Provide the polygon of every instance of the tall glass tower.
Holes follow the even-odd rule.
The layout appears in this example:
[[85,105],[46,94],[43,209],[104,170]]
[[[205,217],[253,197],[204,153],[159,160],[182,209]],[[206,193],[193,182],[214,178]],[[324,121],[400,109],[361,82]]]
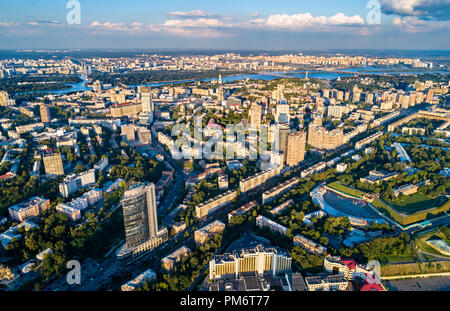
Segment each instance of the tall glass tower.
[[157,211],[156,206],[155,187],[153,183],[149,184],[138,184],[125,191],[122,203],[124,223],[126,239],[126,243],[129,248],[137,247],[138,246],[152,238],[156,237],[158,232]]

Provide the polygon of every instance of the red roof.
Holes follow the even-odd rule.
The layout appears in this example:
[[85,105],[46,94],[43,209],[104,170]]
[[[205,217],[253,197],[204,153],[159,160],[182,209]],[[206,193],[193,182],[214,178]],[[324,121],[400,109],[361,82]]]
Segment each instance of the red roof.
[[10,179],[16,176],[15,175],[13,173],[9,172],[5,174],[0,176],[0,180],[6,179]]
[[361,291],[384,291],[384,288],[379,284],[365,284],[361,289]]
[[354,260],[350,259],[342,259],[341,262],[342,263],[344,264],[351,269],[355,269],[357,264],[356,263]]

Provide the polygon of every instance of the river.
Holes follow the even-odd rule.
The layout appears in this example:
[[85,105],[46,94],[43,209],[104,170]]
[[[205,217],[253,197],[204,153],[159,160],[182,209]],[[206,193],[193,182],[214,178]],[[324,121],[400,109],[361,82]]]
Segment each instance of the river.
[[[429,73],[448,74],[448,71],[438,70],[426,70],[410,69],[409,73],[407,67],[380,68],[369,66],[353,68],[339,70],[339,69],[331,71],[321,71],[313,70],[308,73],[308,77],[323,80],[333,80],[342,77],[354,76],[360,74],[369,74],[382,75],[391,74],[395,75],[404,74],[418,74]],[[260,74],[244,74],[242,75],[226,76],[222,78],[223,82],[228,83],[232,83],[240,80],[244,80],[248,79],[253,80],[257,80],[270,81],[278,78],[277,76]],[[74,84],[70,84],[71,88],[62,90],[42,92],[56,95],[91,90],[93,89],[85,85],[87,81],[85,75],[80,75],[80,78],[84,81]],[[195,79],[172,82],[164,82],[144,84],[145,86],[156,87],[173,84],[187,83],[199,81],[210,81],[217,78],[209,78],[205,79]],[[306,74],[306,71],[294,71],[292,72],[276,72],[283,75],[287,74],[294,78],[305,78]],[[129,85],[136,88],[139,85]]]

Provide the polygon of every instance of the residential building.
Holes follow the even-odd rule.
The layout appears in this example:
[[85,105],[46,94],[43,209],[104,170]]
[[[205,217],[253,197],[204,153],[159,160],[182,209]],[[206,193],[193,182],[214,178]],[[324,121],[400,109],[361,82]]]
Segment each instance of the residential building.
[[51,121],[50,111],[48,107],[44,104],[40,105],[40,112],[41,122],[44,123],[50,123]]
[[46,199],[42,197],[33,197],[33,198],[18,204],[9,207],[9,214],[12,219],[17,221],[22,222],[26,220],[31,217],[35,217],[39,215],[43,211],[50,207],[50,200]]
[[289,166],[295,166],[304,160],[305,156],[306,148],[306,138],[307,134],[304,132],[297,132],[295,133],[290,133],[287,138],[287,145],[286,164]]
[[262,106],[256,103],[253,103],[250,108],[249,112],[250,122],[250,126],[254,129],[255,129],[259,130],[261,125],[262,113]]
[[261,215],[256,218],[256,226],[261,229],[266,227],[270,229],[269,230],[273,232],[277,232],[283,235],[286,235],[287,233],[287,228],[265,217]]
[[198,230],[197,229],[194,233],[194,237],[195,243],[199,246],[204,245],[208,239],[210,239],[214,236],[218,234],[222,233],[225,228],[225,224],[218,220],[215,220],[215,221]]
[[122,291],[134,291],[140,287],[144,282],[148,282],[155,281],[157,277],[156,273],[151,269],[148,269],[135,278],[122,285],[121,288]]
[[213,213],[219,209],[233,202],[237,197],[237,191],[230,190],[225,193],[221,194],[202,203],[196,206],[196,214],[197,218],[204,218],[209,215]]
[[301,235],[296,235],[293,240],[294,244],[300,246],[304,248],[309,252],[313,254],[322,254],[326,252],[327,248]]
[[66,177],[63,182],[59,186],[60,194],[65,198],[67,198],[73,193],[84,188],[95,184],[96,180],[95,169],[93,169],[88,171],[81,173],[77,175],[73,174]]
[[191,251],[191,250],[185,246],[181,247],[162,259],[161,262],[163,269],[168,272],[172,270],[177,262],[180,262],[185,256],[186,258]]

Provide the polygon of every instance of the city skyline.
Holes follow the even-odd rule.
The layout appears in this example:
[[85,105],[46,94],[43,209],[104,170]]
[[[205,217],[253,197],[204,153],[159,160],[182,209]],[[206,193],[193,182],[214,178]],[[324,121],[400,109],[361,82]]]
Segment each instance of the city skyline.
[[[328,0],[317,2],[283,0],[276,3],[265,1],[242,3],[232,0],[224,4],[197,1],[189,3],[179,1],[161,2],[133,0],[124,4],[117,1],[64,1],[57,5],[52,1],[29,1],[18,3],[1,3],[0,9],[0,49],[114,48],[169,49],[215,48],[228,49],[371,49],[421,49],[449,50],[450,44],[447,34],[450,24],[450,1],[445,0],[363,1],[349,0],[336,2]],[[69,18],[76,2],[80,4],[80,24],[68,24]],[[377,3],[380,4],[380,19],[377,20]]]

